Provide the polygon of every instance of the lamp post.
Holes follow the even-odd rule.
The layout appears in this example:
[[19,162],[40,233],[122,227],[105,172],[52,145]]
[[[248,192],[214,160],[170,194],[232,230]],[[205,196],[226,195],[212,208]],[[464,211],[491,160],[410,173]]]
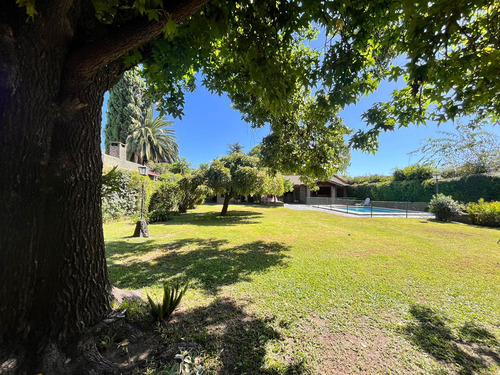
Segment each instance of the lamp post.
[[434,173],[433,176],[436,181],[436,196],[438,195],[439,191],[439,186],[438,188],[439,180],[440,180],[442,176],[441,177],[441,173],[437,172],[438,173]]
[[[149,237],[149,233],[148,229],[147,222],[144,218],[145,210],[145,196],[144,179],[142,183],[141,206],[140,219],[137,223],[133,237]],[[143,165],[138,167],[140,175],[144,177],[148,175],[148,167]]]

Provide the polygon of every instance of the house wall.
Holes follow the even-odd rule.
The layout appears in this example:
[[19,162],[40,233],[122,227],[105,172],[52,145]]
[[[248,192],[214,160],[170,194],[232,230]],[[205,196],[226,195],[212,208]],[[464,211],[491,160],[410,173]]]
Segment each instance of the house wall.
[[133,170],[138,171],[139,164],[112,156],[106,154],[102,154],[102,159],[104,167],[111,168],[116,166],[119,168],[129,170]]

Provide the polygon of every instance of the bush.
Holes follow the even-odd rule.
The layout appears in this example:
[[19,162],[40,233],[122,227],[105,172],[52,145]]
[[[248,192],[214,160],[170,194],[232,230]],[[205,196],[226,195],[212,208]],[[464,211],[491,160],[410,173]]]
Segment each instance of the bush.
[[496,227],[500,227],[500,202],[496,201],[492,202],[485,202],[482,198],[476,203],[469,203],[467,210],[469,214],[469,217],[472,223],[478,225]]
[[137,206],[137,191],[130,189],[131,181],[131,177],[130,172],[118,169],[115,167],[103,175],[101,192],[102,196],[102,207],[103,221],[115,220],[123,217],[132,215],[136,212]]
[[150,201],[149,210],[152,211],[158,210],[172,212],[177,212],[182,198],[180,189],[178,183],[166,182],[162,182],[156,191],[152,196]]
[[435,214],[437,219],[443,221],[450,221],[454,217],[460,214],[460,207],[458,202],[454,201],[451,196],[446,196],[442,194],[438,194],[437,196],[433,196],[430,202],[429,209],[430,212]]
[[393,175],[395,181],[423,181],[432,178],[433,174],[433,169],[428,166],[421,166],[417,164],[401,169],[396,168]]
[[102,186],[101,190],[102,198],[102,212],[104,221],[114,220],[124,217],[132,217],[140,213],[142,193],[142,185],[144,182],[145,196],[145,202],[146,212],[150,198],[156,187],[154,182],[150,180],[148,176],[142,176],[136,171],[131,171],[114,168],[103,174]]
[[173,213],[171,212],[166,211],[162,210],[155,210],[151,212],[150,212],[148,216],[148,220],[150,223],[161,222],[172,220],[173,216]]

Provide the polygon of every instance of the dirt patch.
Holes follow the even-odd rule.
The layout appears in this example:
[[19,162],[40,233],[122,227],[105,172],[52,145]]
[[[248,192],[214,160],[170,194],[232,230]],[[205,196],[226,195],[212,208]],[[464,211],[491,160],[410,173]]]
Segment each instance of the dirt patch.
[[365,318],[358,318],[351,322],[350,326],[344,330],[340,331],[333,330],[326,319],[314,317],[310,333],[312,341],[320,342],[323,347],[319,350],[318,361],[315,372],[319,374],[384,374],[388,373],[407,374],[415,373],[404,368],[399,358],[398,348],[402,343]]

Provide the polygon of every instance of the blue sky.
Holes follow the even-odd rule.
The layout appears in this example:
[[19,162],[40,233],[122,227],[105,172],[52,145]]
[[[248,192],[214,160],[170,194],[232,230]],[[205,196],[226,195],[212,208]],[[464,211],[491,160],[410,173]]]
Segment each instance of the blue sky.
[[[182,120],[175,119],[173,127],[176,133],[180,150],[180,156],[185,158],[196,167],[201,163],[207,163],[218,156],[226,153],[228,144],[238,142],[245,146],[244,152],[247,152],[269,133],[269,128],[253,129],[241,119],[240,113],[230,107],[230,100],[226,97],[212,94],[200,85],[195,92],[187,94],[184,111],[185,115]],[[420,140],[431,137],[438,137],[438,130],[451,131],[455,128],[452,124],[444,124],[438,128],[436,124],[429,124],[425,126],[413,126],[382,134],[379,139],[379,150],[375,155],[353,150],[351,154],[351,165],[345,174],[352,176],[358,176],[377,173],[382,174],[390,174],[395,167],[405,167],[418,161],[418,155],[409,156],[408,153],[420,147]],[[383,101],[389,98],[389,94],[398,84],[393,82],[382,84],[376,93],[345,109],[342,114],[345,124],[354,129],[364,129],[365,126],[360,115],[375,102]],[[483,129],[500,136],[500,126]],[[103,127],[106,120],[107,98],[106,94],[103,110]]]

